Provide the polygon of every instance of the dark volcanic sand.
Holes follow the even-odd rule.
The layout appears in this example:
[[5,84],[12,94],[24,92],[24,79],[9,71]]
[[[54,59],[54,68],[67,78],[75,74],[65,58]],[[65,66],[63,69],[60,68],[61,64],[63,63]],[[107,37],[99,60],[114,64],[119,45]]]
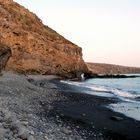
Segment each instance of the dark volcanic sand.
[[[117,99],[107,98],[84,94],[76,92],[75,88],[69,85],[63,84],[57,81],[53,82],[57,85],[60,91],[58,96],[64,96],[63,100],[57,101],[53,103],[53,109],[49,112],[49,116],[60,116],[61,120],[68,123],[68,124],[72,124],[75,126],[73,127],[78,126],[77,128],[80,132],[81,131],[85,130],[86,139],[91,139],[89,140],[101,138],[100,137],[101,135],[103,139],[124,140],[140,140],[140,122],[133,119],[127,117],[119,113],[114,112],[111,110],[105,107],[107,104],[117,102]],[[120,117],[117,120],[116,117]]]

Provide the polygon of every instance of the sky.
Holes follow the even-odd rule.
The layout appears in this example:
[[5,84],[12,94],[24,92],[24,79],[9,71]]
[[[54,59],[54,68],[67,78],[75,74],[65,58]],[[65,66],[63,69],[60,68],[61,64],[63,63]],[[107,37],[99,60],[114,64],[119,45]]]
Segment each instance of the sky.
[[83,48],[83,57],[86,62],[91,62],[106,63],[140,67],[140,0],[39,0],[41,1],[35,0],[13,0],[24,6],[37,15],[43,22],[43,23],[47,25],[55,30],[67,39],[71,41],[79,46]]

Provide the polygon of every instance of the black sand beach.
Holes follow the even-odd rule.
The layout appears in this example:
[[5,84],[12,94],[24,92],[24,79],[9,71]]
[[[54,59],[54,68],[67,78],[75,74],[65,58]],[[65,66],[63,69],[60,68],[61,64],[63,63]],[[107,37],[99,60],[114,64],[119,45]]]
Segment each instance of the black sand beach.
[[72,86],[60,83],[58,77],[54,76],[28,75],[29,76],[22,75],[18,75],[10,73],[6,73],[0,77],[0,138],[3,140],[7,139],[12,140],[52,140],[140,140],[140,122],[124,116],[124,115],[114,112],[109,109],[104,107],[110,103],[116,102],[119,100],[114,99],[88,95],[83,93],[80,93]]
[[118,100],[116,99],[95,96],[91,95],[83,94],[76,92],[76,90],[73,86],[64,84],[58,82],[58,83],[55,84],[58,85],[60,92],[60,96],[64,96],[65,100],[53,103],[53,109],[50,113],[49,112],[50,116],[54,115],[59,115],[61,119],[65,122],[71,123],[72,124],[79,125],[79,130],[86,130],[86,139],[90,139],[90,140],[98,138],[102,138],[100,136],[104,139],[123,140],[139,140],[140,138],[140,122],[133,119],[127,117],[122,114],[114,112],[111,110],[105,107],[107,105],[111,103],[118,102]]

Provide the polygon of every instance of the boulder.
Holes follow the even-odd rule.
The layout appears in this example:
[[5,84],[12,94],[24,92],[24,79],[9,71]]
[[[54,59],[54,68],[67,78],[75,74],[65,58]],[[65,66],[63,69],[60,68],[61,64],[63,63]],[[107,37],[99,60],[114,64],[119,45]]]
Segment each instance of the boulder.
[[5,45],[4,44],[0,44],[0,73],[1,71],[1,70],[5,68],[8,61],[11,55],[11,49]]

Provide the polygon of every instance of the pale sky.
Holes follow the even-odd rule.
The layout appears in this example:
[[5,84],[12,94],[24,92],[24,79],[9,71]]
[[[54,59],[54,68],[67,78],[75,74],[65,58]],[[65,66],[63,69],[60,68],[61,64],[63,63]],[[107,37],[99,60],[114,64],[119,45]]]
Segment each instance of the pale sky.
[[69,40],[81,47],[82,47],[83,51],[84,60],[89,62],[93,62],[108,63],[140,67],[140,0],[14,0],[19,3],[38,15],[44,23],[52,28]]

